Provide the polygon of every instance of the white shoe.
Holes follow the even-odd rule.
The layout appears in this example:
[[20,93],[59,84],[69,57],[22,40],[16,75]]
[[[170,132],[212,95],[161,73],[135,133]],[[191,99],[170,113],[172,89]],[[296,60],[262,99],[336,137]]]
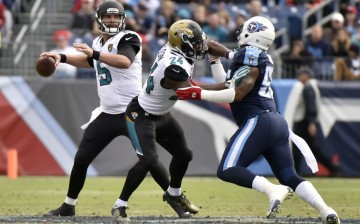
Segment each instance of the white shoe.
[[279,211],[282,204],[286,199],[290,199],[291,195],[292,197],[293,190],[289,187],[282,185],[276,185],[268,195],[270,200],[270,206],[267,212],[266,217],[269,218],[274,218]]
[[337,214],[333,209],[329,207],[329,208],[325,210],[325,211],[321,213],[322,220],[324,224],[340,224],[341,222]]

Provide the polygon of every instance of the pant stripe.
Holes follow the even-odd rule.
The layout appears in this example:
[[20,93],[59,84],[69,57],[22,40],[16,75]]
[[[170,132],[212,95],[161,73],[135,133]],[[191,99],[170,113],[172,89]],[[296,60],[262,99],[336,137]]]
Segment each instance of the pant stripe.
[[135,126],[134,122],[130,120],[130,119],[127,115],[126,118],[127,126],[131,142],[132,142],[133,146],[135,149],[137,154],[142,155],[143,155],[143,152],[140,146],[140,144],[136,133]]
[[236,166],[237,163],[240,155],[247,140],[254,129],[256,125],[258,117],[257,115],[256,117],[249,119],[242,130],[233,142],[229,152],[227,156],[223,166],[223,170]]

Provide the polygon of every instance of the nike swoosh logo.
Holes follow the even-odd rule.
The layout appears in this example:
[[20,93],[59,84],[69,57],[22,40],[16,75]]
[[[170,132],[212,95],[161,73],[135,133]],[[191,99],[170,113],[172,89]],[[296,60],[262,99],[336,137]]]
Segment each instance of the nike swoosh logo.
[[133,37],[128,37],[130,38],[125,38],[126,41],[132,38]]
[[180,70],[171,69],[175,72],[178,73],[180,72]]

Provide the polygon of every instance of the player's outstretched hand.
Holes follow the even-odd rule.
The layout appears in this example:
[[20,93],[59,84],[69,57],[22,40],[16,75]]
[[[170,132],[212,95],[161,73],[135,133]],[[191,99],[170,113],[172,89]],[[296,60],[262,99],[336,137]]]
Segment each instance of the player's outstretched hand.
[[190,86],[192,87],[178,88],[176,91],[176,93],[178,97],[178,99],[182,100],[186,100],[190,99],[193,100],[201,100],[201,94],[202,88],[201,88],[197,86]]
[[86,44],[84,43],[74,43],[73,45],[74,47],[77,51],[85,53],[88,57],[92,57],[93,53],[93,49]]
[[239,68],[239,69],[234,72],[233,78],[226,83],[226,86],[228,86],[228,88],[233,88],[239,85],[240,81],[250,72],[250,67],[246,65],[244,65]]
[[51,57],[55,59],[55,68],[60,62],[61,56],[59,54],[51,52],[44,52],[40,54],[40,57]]

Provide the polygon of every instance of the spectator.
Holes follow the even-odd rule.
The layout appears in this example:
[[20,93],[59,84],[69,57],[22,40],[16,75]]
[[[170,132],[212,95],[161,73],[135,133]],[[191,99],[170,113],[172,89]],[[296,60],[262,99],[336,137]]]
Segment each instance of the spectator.
[[[13,17],[11,11],[9,11],[5,4],[2,11],[1,9],[0,10],[0,37],[1,35],[0,42],[0,48],[4,48],[5,49],[9,46],[13,32]],[[1,25],[1,18],[3,18],[3,25]],[[0,3],[0,8],[1,8],[1,1]]]
[[145,3],[140,3],[135,9],[135,18],[137,23],[137,27],[135,31],[136,32],[147,36],[147,38],[151,39],[153,35],[152,27],[154,20],[153,16],[150,14],[149,10],[148,5],[144,4]]
[[167,38],[168,33],[167,33],[169,28],[176,20],[175,8],[174,3],[170,0],[164,0],[162,4],[162,6],[160,14],[157,18],[156,21],[156,26],[155,30],[157,38],[158,37]]
[[[70,32],[67,30],[59,30],[54,33],[53,37],[54,45],[55,43],[55,48],[50,51],[59,54],[77,54],[78,52],[71,46],[69,46],[70,36]],[[64,63],[60,63],[57,67],[52,77],[57,79],[76,78],[77,68],[69,64]]]
[[218,12],[218,13],[220,17],[220,22],[221,26],[225,27],[227,31],[235,29],[233,28],[236,28],[236,24],[234,23],[227,10],[225,9],[222,10]]
[[310,54],[312,55],[315,60],[314,66],[314,70],[318,71],[316,79],[317,78],[326,79],[333,74],[333,71],[331,70],[332,58],[331,59],[332,54],[332,50],[331,45],[323,36],[323,31],[321,26],[320,25],[316,25],[311,28],[311,31],[310,36],[308,39],[305,45],[305,47]]
[[348,50],[351,44],[351,40],[349,35],[347,31],[344,29],[339,29],[336,34],[331,44],[332,46],[332,52],[333,56],[338,57],[347,57],[348,55]]
[[251,0],[249,3],[247,8],[249,9],[249,18],[256,16],[262,16],[266,18],[270,18],[268,17],[270,16],[263,14],[262,9],[262,2],[259,0]]
[[360,64],[359,47],[356,45],[351,45],[348,52],[349,57],[344,58],[338,57],[340,58],[335,59],[335,75],[334,80],[340,81],[341,80],[360,80]]
[[312,63],[313,59],[312,55],[305,49],[303,41],[300,39],[298,40],[293,40],[291,43],[290,51],[289,53],[282,56],[283,66],[283,77],[296,78],[296,73],[302,66],[306,66],[311,68],[313,65]]
[[143,69],[143,73],[148,73],[150,70],[151,65],[153,61],[153,55],[148,45],[148,42],[146,32],[142,33],[141,31],[143,31],[140,25],[136,19],[136,18],[135,14],[130,11],[125,10],[126,18],[125,22],[127,31],[128,30],[138,32],[142,39],[142,57]]
[[357,18],[357,14],[358,12],[356,7],[351,5],[347,7],[345,17],[346,18],[345,21],[346,21],[345,26],[346,30],[351,34],[349,35],[354,35],[356,32],[356,28],[358,24]]
[[194,21],[198,23],[201,27],[206,27],[204,26],[208,25],[207,20],[207,10],[205,6],[200,4],[197,4],[195,7],[194,14],[193,12],[194,17]]
[[[326,167],[329,171],[331,176],[338,176],[339,172],[339,168],[338,164],[334,164],[328,156],[322,150],[318,145],[316,141],[317,130],[318,124],[319,108],[320,98],[320,92],[317,86],[316,82],[313,78],[313,70],[306,68],[302,68],[298,73],[297,77],[299,81],[303,84],[303,89],[302,96],[299,101],[294,115],[294,133],[298,135],[304,139],[308,144],[314,155],[316,159]],[[303,157],[296,146],[293,144],[293,150],[295,166],[297,172],[301,175],[300,163]]]
[[177,10],[176,16],[176,20],[188,19],[192,19],[192,16],[190,12],[188,12],[190,11],[184,8],[180,8],[182,9]]
[[153,17],[155,16],[156,12],[160,6],[160,0],[143,0],[139,3],[143,5],[147,8],[148,12],[148,14]]
[[95,19],[94,14],[95,16],[94,5],[94,0],[82,0],[82,2],[80,10],[74,14],[73,13],[73,18],[71,23],[70,28],[73,34],[78,37],[88,36],[92,39],[93,24]]
[[1,1],[0,3],[0,29],[4,26],[6,21],[5,20],[5,7],[3,3]]
[[250,18],[256,16],[260,16],[262,13],[261,8],[262,10],[262,2],[259,0],[251,0],[249,3],[248,8],[250,12],[249,11],[250,16],[249,16]]
[[331,42],[335,38],[336,34],[339,29],[343,29],[344,27],[344,17],[341,13],[337,12],[335,12],[331,17],[331,24],[329,29],[324,30],[324,36],[327,40]]
[[228,41],[228,32],[225,27],[220,24],[220,17],[218,13],[216,12],[212,13],[211,13],[208,18],[209,24],[203,28],[204,33],[211,39],[220,42],[224,42]]
[[351,36],[351,40],[352,44],[357,45],[359,48],[360,46],[360,25],[358,25],[356,29],[356,33]]

